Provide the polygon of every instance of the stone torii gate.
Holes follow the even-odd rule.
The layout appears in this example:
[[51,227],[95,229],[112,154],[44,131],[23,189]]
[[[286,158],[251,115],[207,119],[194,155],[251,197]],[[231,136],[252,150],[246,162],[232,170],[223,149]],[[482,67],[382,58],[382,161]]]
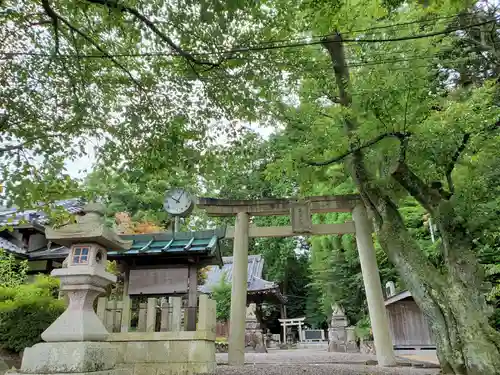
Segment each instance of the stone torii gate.
[[[230,319],[229,348],[228,358],[230,365],[244,365],[244,347],[247,282],[248,246],[250,237],[287,237],[305,235],[322,235],[355,233],[375,345],[378,364],[382,366],[391,366],[396,364],[383,297],[382,290],[372,237],[372,225],[367,216],[365,208],[358,195],[346,195],[342,196],[319,196],[307,197],[299,200],[287,199],[233,200],[206,198],[198,199],[198,207],[205,210],[209,217],[236,216],[235,227],[227,227],[226,238],[234,238],[233,257],[232,288]],[[337,224],[312,224],[312,213],[352,212],[354,222],[348,222]],[[291,215],[291,226],[279,226],[261,227],[250,225],[250,216],[277,216],[280,215]]]

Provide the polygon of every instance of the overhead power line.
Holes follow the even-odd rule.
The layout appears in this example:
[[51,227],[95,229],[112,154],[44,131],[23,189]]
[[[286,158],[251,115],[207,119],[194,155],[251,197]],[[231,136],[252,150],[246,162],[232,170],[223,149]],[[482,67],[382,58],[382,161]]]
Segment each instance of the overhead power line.
[[426,19],[421,19],[404,22],[392,24],[376,26],[363,29],[354,30],[344,34],[345,35],[357,33],[362,33],[377,30],[387,29],[392,28],[398,28],[402,26],[408,26],[412,25],[419,24],[435,23],[436,21],[443,20],[452,19],[462,15],[472,16],[482,14],[477,12],[468,12],[466,13],[458,13],[448,16],[434,17]]
[[[326,38],[332,36],[332,34],[327,34],[322,36],[318,36],[319,40],[306,41],[293,43],[285,43],[270,45],[261,45],[257,44],[245,47],[241,47],[225,50],[210,52],[185,51],[194,56],[212,56],[229,55],[228,60],[235,59],[234,54],[289,48],[295,48],[321,44],[324,43]],[[183,57],[175,52],[167,51],[169,52],[154,52],[134,53],[112,54],[105,55],[97,54],[63,54],[55,55],[46,53],[30,52],[6,52],[0,53],[0,55],[9,58],[16,56],[28,56],[58,58],[70,58],[85,59],[100,58],[107,59],[111,57]],[[485,21],[463,26],[447,28],[439,31],[428,33],[389,38],[372,39],[360,38],[344,38],[343,43],[386,43],[413,40],[449,34],[489,24],[498,21],[497,17]],[[270,41],[264,43],[273,43]]]
[[[479,14],[471,11],[466,13],[458,13],[448,16],[434,17],[426,19],[419,19],[406,22],[389,24],[354,30],[343,32],[342,35],[350,35],[358,33],[364,33],[377,30],[392,28],[400,29],[405,26],[420,24],[436,23],[437,21],[451,19],[456,17],[460,15],[469,15],[471,16]],[[267,44],[284,43],[296,42],[305,41],[308,39],[320,39],[329,36],[336,35],[333,33],[328,34],[318,35],[312,35],[308,37],[297,38],[289,39],[273,40],[261,41],[253,44],[252,46],[267,45]],[[245,48],[243,47],[233,47],[236,48]]]

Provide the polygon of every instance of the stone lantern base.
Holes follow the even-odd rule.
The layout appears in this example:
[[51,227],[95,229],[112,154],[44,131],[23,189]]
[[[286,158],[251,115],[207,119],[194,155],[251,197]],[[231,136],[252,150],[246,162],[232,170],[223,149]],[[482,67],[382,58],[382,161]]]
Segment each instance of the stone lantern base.
[[41,374],[84,373],[106,371],[109,373],[115,368],[118,358],[118,349],[115,345],[105,342],[59,342],[55,343],[41,343],[37,344],[32,347],[25,349],[19,374]]

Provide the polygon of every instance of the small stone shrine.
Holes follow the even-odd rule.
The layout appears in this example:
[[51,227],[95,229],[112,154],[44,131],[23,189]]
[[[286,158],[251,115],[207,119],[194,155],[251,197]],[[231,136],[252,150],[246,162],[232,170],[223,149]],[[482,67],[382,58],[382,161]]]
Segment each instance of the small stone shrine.
[[356,342],[354,327],[348,327],[348,321],[343,309],[340,305],[336,304],[332,306],[332,317],[329,332],[329,341],[328,352],[355,352],[359,351]]
[[105,341],[109,333],[93,310],[93,303],[97,296],[104,292],[107,285],[116,281],[116,277],[105,270],[107,255],[106,249],[122,250],[130,247],[131,243],[121,239],[104,225],[104,207],[98,204],[89,204],[84,208],[82,216],[78,216],[76,223],[65,225],[59,228],[46,228],[47,239],[71,248],[67,259],[67,268],[55,269],[50,275],[60,279],[61,289],[69,299],[69,305],[66,310],[41,336],[44,342],[25,349],[19,373],[30,374],[45,374],[106,373],[106,375],[117,374],[122,371],[115,367],[118,359],[118,349],[112,344]]

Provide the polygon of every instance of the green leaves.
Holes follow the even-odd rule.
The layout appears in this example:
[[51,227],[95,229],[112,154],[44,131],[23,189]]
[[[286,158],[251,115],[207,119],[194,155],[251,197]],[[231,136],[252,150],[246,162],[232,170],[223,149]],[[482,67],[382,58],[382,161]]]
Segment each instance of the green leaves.
[[[3,348],[16,352],[19,352],[41,341],[40,336],[66,308],[64,301],[57,298],[59,284],[58,280],[47,276],[40,275],[35,278],[33,283],[14,286],[6,286],[0,285],[0,342]],[[20,325],[21,320],[24,324]]]
[[226,280],[225,275],[221,277],[219,284],[214,286],[211,292],[211,298],[216,301],[216,315],[217,321],[225,322],[229,321],[230,316],[231,296],[231,284]]
[[0,287],[13,288],[17,287],[26,282],[27,278],[27,273],[29,268],[26,260],[18,261],[14,255],[10,253],[8,253],[4,250],[0,248]]

